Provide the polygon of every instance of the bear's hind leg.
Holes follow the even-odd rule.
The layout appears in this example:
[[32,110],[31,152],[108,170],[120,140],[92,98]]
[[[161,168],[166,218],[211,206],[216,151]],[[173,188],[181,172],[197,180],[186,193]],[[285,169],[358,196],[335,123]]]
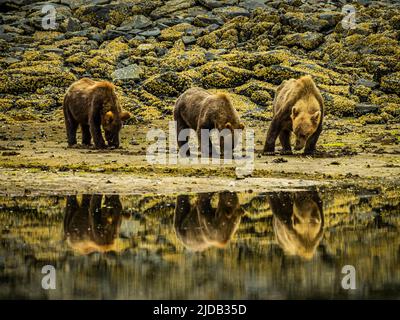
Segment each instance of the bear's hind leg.
[[88,146],[92,145],[91,144],[91,136],[90,129],[89,125],[85,124],[86,125],[81,125],[82,135],[82,144]]
[[182,157],[190,157],[190,149],[185,150],[185,151],[180,149],[184,146],[184,145],[189,143],[189,137],[187,136],[183,139],[179,136],[182,130],[186,130],[190,129],[188,125],[186,123],[178,113],[175,113],[174,116],[176,123],[176,135],[178,148],[179,154]]
[[78,122],[74,119],[72,117],[67,110],[64,109],[65,124],[66,126],[67,136],[68,146],[71,147],[77,144],[76,135],[77,130],[78,126]]
[[279,136],[279,139],[282,147],[281,154],[282,155],[293,155],[290,143],[290,138],[291,132],[288,130],[282,130]]

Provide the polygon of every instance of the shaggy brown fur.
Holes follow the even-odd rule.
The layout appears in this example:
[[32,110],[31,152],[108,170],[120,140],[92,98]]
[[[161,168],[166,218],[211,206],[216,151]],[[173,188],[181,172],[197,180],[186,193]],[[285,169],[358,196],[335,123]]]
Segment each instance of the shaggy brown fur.
[[218,194],[218,203],[217,208],[213,208],[211,203],[214,193],[202,193],[198,194],[194,206],[190,202],[190,197],[187,195],[181,195],[177,197],[174,221],[174,226],[176,234],[185,247],[194,251],[202,251],[212,246],[219,247],[224,247],[232,237],[238,227],[243,211],[240,206],[237,194],[229,192],[223,192]]
[[[209,129],[207,130],[217,129],[220,131],[224,129],[229,129],[233,134],[235,129],[244,129],[244,125],[240,121],[239,115],[234,108],[228,96],[222,93],[212,94],[202,88],[194,87],[189,89],[180,96],[176,102],[174,112],[174,119],[177,125],[177,139],[182,129],[192,129],[196,131],[200,145],[203,146],[203,143],[208,143],[211,145],[208,156],[212,154],[212,148],[211,141],[201,141],[201,129]],[[179,149],[189,141],[179,141],[178,138],[178,145]],[[221,138],[221,153],[223,153],[224,145]]]
[[278,87],[273,104],[274,117],[269,128],[264,148],[264,154],[274,154],[276,138],[279,136],[282,147],[281,154],[292,154],[290,142],[291,131],[296,135],[296,142],[295,149],[300,150],[304,147],[304,154],[311,154],[315,152],[316,144],[322,129],[324,103],[322,97],[311,77],[306,76],[297,80],[293,79],[285,81]]
[[72,146],[76,144],[76,134],[79,124],[82,130],[82,145],[90,145],[92,137],[96,148],[105,148],[106,145],[101,132],[101,127],[103,127],[108,145],[114,147],[119,147],[119,133],[121,129],[123,121],[127,120],[131,115],[127,112],[122,112],[115,91],[114,84],[104,81],[97,82],[87,78],[82,78],[71,85],[68,89],[64,97],[63,109],[67,133],[68,145]]

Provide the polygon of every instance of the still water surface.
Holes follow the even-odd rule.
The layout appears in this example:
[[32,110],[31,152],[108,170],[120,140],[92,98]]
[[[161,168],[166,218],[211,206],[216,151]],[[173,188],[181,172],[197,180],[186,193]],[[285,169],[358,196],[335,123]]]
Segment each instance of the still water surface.
[[[339,190],[260,193],[234,193],[230,192],[171,195],[133,195],[129,196],[88,194],[74,196],[0,197],[0,299],[34,298],[39,299],[298,299],[321,298],[347,299],[358,298],[400,298],[400,195],[398,190],[364,190],[348,188]],[[43,290],[41,284],[43,276],[41,270],[44,265],[53,265],[56,271],[56,290]],[[353,265],[356,270],[356,290],[344,290],[341,285],[344,275],[341,268],[346,265]]]

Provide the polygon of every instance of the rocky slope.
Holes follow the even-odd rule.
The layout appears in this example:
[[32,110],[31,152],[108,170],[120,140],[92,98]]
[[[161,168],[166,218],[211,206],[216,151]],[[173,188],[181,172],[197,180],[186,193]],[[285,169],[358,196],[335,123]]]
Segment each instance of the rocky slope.
[[63,94],[68,85],[78,78],[89,77],[115,81],[124,107],[133,113],[132,122],[143,122],[171,115],[174,101],[179,94],[192,85],[229,91],[238,109],[246,119],[268,120],[271,116],[271,106],[275,88],[282,80],[310,73],[323,91],[327,112],[333,117],[356,116],[363,123],[377,123],[398,122],[400,117],[400,3],[396,1],[378,1],[360,0],[351,2],[356,11],[356,23],[353,29],[343,28],[342,21],[346,14],[341,11],[348,1],[340,0],[321,1],[313,0],[146,0],[93,0],[50,0],[56,10],[57,29],[44,31],[42,24],[44,2],[24,0],[1,1],[0,33],[0,120],[59,119]]

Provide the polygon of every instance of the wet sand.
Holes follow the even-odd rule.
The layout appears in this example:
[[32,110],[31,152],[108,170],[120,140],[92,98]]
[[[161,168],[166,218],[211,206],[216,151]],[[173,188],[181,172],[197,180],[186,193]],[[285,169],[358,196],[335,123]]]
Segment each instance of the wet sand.
[[278,152],[280,148],[277,142],[277,152],[275,156],[260,156],[268,123],[262,122],[247,124],[248,128],[255,130],[255,139],[256,145],[254,170],[249,177],[238,176],[234,165],[151,165],[146,160],[146,149],[152,142],[146,140],[146,134],[150,128],[160,128],[167,131],[166,121],[155,122],[150,125],[126,125],[121,132],[121,148],[114,150],[101,150],[77,148],[67,148],[63,123],[60,119],[49,123],[21,122],[0,125],[0,178],[2,182],[0,189],[0,194],[30,194],[34,193],[49,194],[58,193],[101,192],[126,194],[149,193],[170,193],[230,190],[235,191],[254,190],[258,191],[305,187],[312,185],[335,185],[345,183],[371,183],[377,185],[398,185],[400,170],[400,124],[363,126],[352,120],[327,120],[318,145],[319,153],[313,157],[297,154],[290,156],[281,156]]

